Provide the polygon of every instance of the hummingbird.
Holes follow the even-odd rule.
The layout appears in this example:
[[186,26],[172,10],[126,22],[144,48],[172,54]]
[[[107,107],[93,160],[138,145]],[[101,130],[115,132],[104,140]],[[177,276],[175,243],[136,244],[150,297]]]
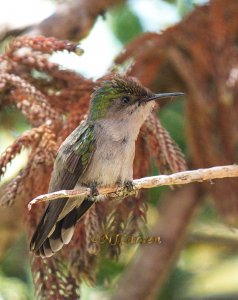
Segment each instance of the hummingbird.
[[113,186],[114,184],[131,187],[133,178],[133,164],[135,153],[135,142],[137,138],[141,127],[145,120],[152,110],[157,100],[170,97],[180,96],[184,93],[164,93],[154,94],[149,89],[144,87],[138,80],[133,77],[114,75],[100,83],[91,95],[90,103],[90,107],[87,119],[80,124],[66,139],[59,148],[53,169],[49,186],[49,193],[62,190],[76,189],[80,187],[87,187],[91,188],[91,195],[84,199],[69,199],[65,197],[52,201],[48,205],[33,235],[30,245],[30,250],[42,258],[51,256],[61,249],[64,245],[68,244],[72,238],[76,224],[87,211],[94,203],[93,198],[97,193],[97,187]]

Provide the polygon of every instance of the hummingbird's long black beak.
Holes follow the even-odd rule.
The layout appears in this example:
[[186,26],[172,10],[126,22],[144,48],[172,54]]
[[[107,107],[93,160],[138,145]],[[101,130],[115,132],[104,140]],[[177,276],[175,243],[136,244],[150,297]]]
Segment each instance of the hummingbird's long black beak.
[[144,99],[144,102],[148,102],[154,100],[159,100],[164,98],[175,97],[182,96],[185,94],[180,92],[175,92],[173,93],[163,93],[155,94],[148,98]]

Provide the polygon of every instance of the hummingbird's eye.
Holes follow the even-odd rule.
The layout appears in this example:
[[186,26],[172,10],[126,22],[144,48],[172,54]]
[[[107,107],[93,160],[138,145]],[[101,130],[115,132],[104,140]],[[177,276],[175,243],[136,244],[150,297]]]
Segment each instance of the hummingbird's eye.
[[127,96],[125,96],[121,98],[121,103],[124,104],[128,104],[130,102],[130,98]]

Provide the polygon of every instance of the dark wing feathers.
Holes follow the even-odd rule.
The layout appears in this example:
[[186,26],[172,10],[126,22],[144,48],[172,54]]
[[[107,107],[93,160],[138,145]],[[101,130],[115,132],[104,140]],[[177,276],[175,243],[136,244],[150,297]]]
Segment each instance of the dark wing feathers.
[[[67,189],[73,189],[81,176],[87,168],[95,149],[95,139],[93,130],[93,126],[86,123],[83,123],[67,138],[60,148],[55,162],[50,184],[49,191],[50,192]],[[45,241],[55,225],[56,223],[56,227],[51,237],[54,239],[58,235],[60,234],[59,230],[61,227],[67,229],[71,223],[77,216],[77,211],[72,212],[75,218],[70,215],[66,217],[63,224],[61,224],[59,217],[62,213],[67,202],[67,197],[55,200],[49,203],[37,227],[30,244],[30,249],[37,253],[39,249]],[[49,248],[49,241],[47,241],[44,247]],[[84,204],[83,207],[90,206]],[[87,210],[83,209],[84,213]]]

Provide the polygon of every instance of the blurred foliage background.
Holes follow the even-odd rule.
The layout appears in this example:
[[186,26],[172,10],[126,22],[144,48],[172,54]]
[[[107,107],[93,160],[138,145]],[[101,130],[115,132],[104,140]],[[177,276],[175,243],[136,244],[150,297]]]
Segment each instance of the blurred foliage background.
[[[224,224],[214,207],[207,194],[204,199],[204,203],[189,227],[189,232],[186,244],[178,260],[157,299],[238,299],[238,259],[237,255],[238,241],[237,229],[232,228]],[[140,4],[147,1],[135,1],[131,0],[111,9],[99,18],[99,23],[103,22],[103,28],[97,22],[94,26],[93,31],[98,26],[109,33],[111,41],[112,53],[119,52],[123,46],[142,33],[153,28],[153,31],[159,32],[183,19],[199,5],[204,5],[207,1],[183,0],[147,0],[152,3],[148,7]],[[30,269],[27,258],[27,244],[25,235],[17,236],[16,242],[0,253],[0,300],[17,300],[34,299]],[[83,283],[82,290],[82,299],[109,299],[119,280],[124,273],[138,246],[124,245],[121,258],[117,262],[105,259],[100,263],[96,286],[92,288]],[[159,113],[159,118],[164,126],[179,145],[189,160],[191,153],[187,145],[185,116],[185,104],[184,99],[175,101],[163,106]],[[0,112],[0,153],[4,150],[13,140],[28,128],[28,123],[13,107],[12,110]],[[151,191],[148,203],[148,228],[152,227],[160,216],[157,209],[158,203],[168,191],[167,187],[162,189],[155,189]],[[3,184],[17,173],[24,164],[27,153],[22,153],[13,163],[4,178]],[[85,75],[98,77],[97,71],[87,70],[87,60],[84,70],[79,70]],[[9,228],[0,228],[0,243],[4,240],[4,236],[9,234]],[[23,16],[26,11],[24,0],[18,1],[14,2],[22,2],[22,9],[17,13]],[[1,43],[1,50],[6,44],[11,35]],[[83,43],[87,44],[87,40],[93,39],[90,34]],[[61,1],[52,1],[52,7]],[[6,214],[11,213],[11,209],[6,208]],[[19,226],[22,226],[22,219],[19,218]],[[156,168],[152,171],[157,174],[158,170]],[[4,11],[4,3],[0,3],[2,7]],[[138,7],[146,7],[144,11]],[[102,69],[107,67],[107,61]],[[204,26],[204,33],[208,30]],[[54,59],[61,60],[60,56]],[[157,19],[153,16],[157,14]]]

